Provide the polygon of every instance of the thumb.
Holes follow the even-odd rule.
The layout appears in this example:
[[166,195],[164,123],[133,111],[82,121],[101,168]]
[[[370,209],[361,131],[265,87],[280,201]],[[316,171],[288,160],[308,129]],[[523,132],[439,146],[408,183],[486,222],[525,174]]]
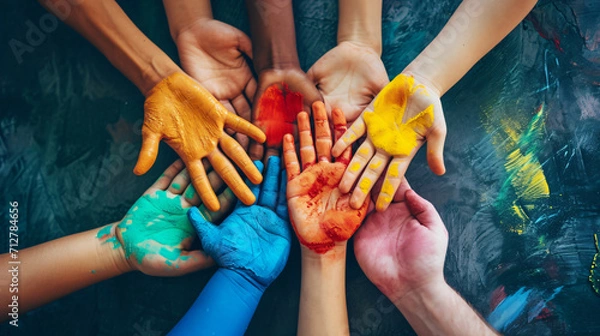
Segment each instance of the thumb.
[[144,127],[142,131],[142,145],[136,165],[134,168],[134,173],[137,175],[142,175],[146,173],[153,165],[157,157],[161,136],[151,131]]
[[414,191],[414,190],[410,189],[405,192],[405,200],[411,214],[413,216],[424,226],[432,230],[437,230],[445,226],[444,225],[437,211],[433,205],[428,201],[420,196]]
[[438,175],[442,175],[446,172],[443,155],[445,141],[446,135],[446,130],[445,121],[441,125],[432,129],[427,137],[427,160],[430,168],[434,173]]
[[203,247],[205,251],[209,254],[215,242],[218,238],[218,228],[214,225],[205,219],[200,212],[197,207],[192,207],[188,212],[188,217],[191,223],[195,229],[199,237]]
[[249,57],[251,60],[253,57],[252,43],[250,39],[246,34],[239,30],[235,28],[237,32],[238,42],[238,49],[243,53]]

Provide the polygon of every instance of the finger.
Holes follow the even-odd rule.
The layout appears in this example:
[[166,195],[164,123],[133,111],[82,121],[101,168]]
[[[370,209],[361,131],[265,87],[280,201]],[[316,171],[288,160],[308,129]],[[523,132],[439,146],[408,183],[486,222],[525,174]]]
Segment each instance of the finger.
[[253,76],[249,81],[244,91],[244,94],[248,101],[252,104],[254,100],[256,93],[258,85],[256,80]]
[[178,195],[182,194],[190,183],[190,180],[189,175],[187,169],[183,169],[177,175],[169,186],[168,191],[174,194]]
[[445,172],[445,168],[443,156],[444,146],[446,135],[446,130],[445,123],[442,123],[443,127],[436,127],[431,130],[427,137],[427,160],[430,168],[435,174],[439,175],[443,175]]
[[195,229],[203,245],[207,241],[215,240],[216,236],[218,235],[218,231],[217,227],[207,220],[200,212],[198,208],[192,207],[187,213],[189,221]]
[[289,216],[287,204],[287,199],[286,195],[287,187],[286,170],[280,171],[280,184],[277,205],[276,210],[276,214],[287,222],[289,221]]
[[347,168],[339,185],[339,188],[342,193],[348,193],[352,187],[354,183],[358,178],[364,168],[375,153],[375,148],[369,139],[366,139],[359,148],[355,154]]
[[317,101],[323,101],[323,98],[312,81],[303,80],[298,87],[294,88],[296,92],[301,92],[304,97],[303,101],[304,105],[303,107],[304,111],[311,111],[311,104]]
[[283,154],[284,158],[285,168],[287,172],[287,180],[289,181],[291,180],[300,174],[300,166],[298,160],[297,154],[295,148],[294,139],[291,134],[285,134],[283,141]]
[[165,170],[160,176],[157,180],[143,195],[149,194],[157,190],[166,190],[169,186],[171,182],[174,178],[184,167],[183,163],[179,158]]
[[[341,109],[337,108],[333,110],[332,115],[334,127],[334,133],[335,141],[339,140],[347,130],[347,125],[345,116]],[[352,154],[351,151],[351,146],[348,146],[342,153],[340,156],[336,157],[336,162],[339,162],[348,165]]]
[[[255,198],[255,199],[259,199],[258,198],[261,193],[261,185],[258,183],[250,183],[247,181],[245,182],[248,184],[251,191]],[[253,164],[259,173],[262,173],[264,169],[264,164],[260,161],[254,161]],[[240,205],[239,203],[238,206]]]
[[[189,184],[185,190],[184,195],[184,199],[191,205],[197,206],[201,203],[200,198],[193,185]],[[223,186],[223,182],[219,175],[214,171],[211,170],[208,174],[208,179],[213,191],[214,190],[220,190]]]
[[359,209],[363,204],[374,184],[382,174],[390,159],[389,155],[379,150],[370,161],[366,169],[362,175],[355,190],[353,192],[350,201],[350,206],[355,209]]
[[145,126],[142,129],[142,144],[136,165],[133,170],[135,175],[143,175],[152,167],[155,162],[158,152],[161,136],[151,131]]
[[[256,200],[256,199],[248,187],[244,182],[230,161],[219,151],[215,149],[208,157],[209,160],[214,169],[233,192],[244,204],[249,205],[253,204]],[[207,204],[207,208],[215,212],[219,208],[213,209]]]
[[234,207],[238,203],[239,203],[236,197],[230,189],[226,188],[218,197],[219,202],[221,206],[219,210],[215,211],[211,211],[204,206],[203,204],[198,207],[199,211],[205,219],[213,223],[217,223],[221,221]]
[[237,115],[244,119],[245,120],[250,121],[251,117],[251,108],[248,101],[244,95],[240,93],[240,95],[236,97],[232,100],[232,104]]
[[262,181],[262,176],[261,174],[255,165],[250,159],[244,150],[239,143],[237,143],[234,139],[224,133],[220,139],[220,146],[223,151],[242,171],[248,178],[252,183],[256,184],[260,184]]
[[253,55],[252,50],[252,44],[250,38],[244,33],[243,32],[236,29],[238,34],[237,33],[238,39],[238,50],[245,54],[250,58],[252,59]]
[[249,154],[250,158],[252,161],[261,160],[264,156],[264,145],[260,143],[258,143],[252,140],[249,147]]
[[412,188],[409,183],[405,177],[403,177],[400,185],[394,196],[393,201],[394,202],[401,202],[405,201],[405,195],[406,191],[411,190],[412,190]]
[[173,262],[174,267],[177,269],[177,275],[182,275],[194,272],[211,267],[215,264],[214,260],[209,256],[202,251],[197,250],[193,251],[182,251],[178,259]]
[[220,100],[221,103],[228,111],[232,113],[236,113],[236,112],[233,105],[232,104],[229,100]]
[[266,139],[266,135],[257,127],[252,124],[248,121],[232,113],[228,113],[225,121],[225,125],[229,127],[235,131],[245,134],[249,136],[256,141],[260,143],[264,143]]
[[334,157],[340,156],[344,150],[352,145],[356,141],[365,134],[366,130],[366,126],[362,117],[362,116],[357,119],[345,133],[336,142],[332,150],[332,153]]
[[194,187],[198,193],[204,205],[213,211],[219,210],[219,205],[217,197],[208,179],[202,163],[201,161],[195,161],[188,164],[187,168]]
[[313,144],[313,140],[308,113],[304,112],[300,112],[297,117],[300,142],[300,154],[302,165],[302,169],[305,169],[312,165],[316,164],[316,159],[315,150]]
[[315,127],[315,144],[318,161],[331,162],[331,152],[332,142],[331,131],[329,125],[327,113],[323,102],[318,101],[313,104],[313,116]]
[[276,210],[277,201],[279,184],[279,179],[281,167],[280,157],[276,156],[271,156],[268,160],[263,187],[259,198],[258,205],[266,207],[274,211]]
[[394,158],[388,167],[381,190],[377,198],[376,207],[376,211],[385,211],[393,200],[398,201],[403,199],[395,199],[398,195],[397,191],[399,187],[404,179],[404,174],[410,162],[410,158]]
[[410,212],[420,223],[428,228],[433,230],[437,230],[442,229],[444,225],[436,209],[430,202],[423,198],[419,195],[413,190],[408,190],[405,194],[406,202]]

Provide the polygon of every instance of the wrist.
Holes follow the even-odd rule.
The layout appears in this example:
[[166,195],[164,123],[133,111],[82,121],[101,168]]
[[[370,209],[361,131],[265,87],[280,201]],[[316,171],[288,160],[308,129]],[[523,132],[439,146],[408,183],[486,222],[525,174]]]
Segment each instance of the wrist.
[[253,63],[256,72],[259,74],[262,72],[269,70],[301,70],[299,60],[294,47],[294,52],[281,52],[273,50],[264,50],[260,54],[255,56]]
[[263,286],[253,279],[242,273],[235,270],[220,267],[217,271],[213,276],[213,278],[220,278],[225,279],[233,284],[237,288],[241,291],[238,292],[243,293],[240,298],[243,299],[246,295],[254,300],[260,300],[264,292],[268,286]]
[[370,33],[366,31],[357,31],[359,32],[339,33],[338,34],[337,42],[338,46],[344,43],[349,43],[357,47],[371,50],[381,56],[382,52],[381,33]]
[[428,56],[420,55],[415,59],[400,73],[406,75],[413,76],[417,82],[424,85],[428,88],[433,91],[433,93],[439,97],[441,97],[447,90],[441,82],[441,71],[438,67],[438,65],[428,61]]
[[409,291],[402,293],[397,293],[389,295],[388,297],[392,302],[400,311],[409,310],[413,310],[413,311],[426,309],[429,307],[436,306],[436,303],[442,301],[447,301],[449,297],[455,295],[454,291],[446,282],[443,278],[439,280],[432,281],[424,285],[409,290]]
[[342,243],[336,243],[333,248],[323,253],[318,253],[303,245],[301,245],[301,256],[302,262],[311,265],[319,266],[322,265],[327,266],[332,264],[341,263],[345,264],[346,260],[347,248],[347,241]]
[[110,224],[110,233],[106,236],[103,237],[95,236],[100,238],[101,242],[97,247],[97,254],[102,261],[101,265],[97,268],[110,271],[107,272],[116,276],[133,271],[134,269],[128,261],[125,255],[124,246],[121,237],[117,237],[117,228],[118,222]]
[[186,31],[200,21],[213,19],[211,4],[208,0],[185,1],[177,0],[163,0],[164,5],[167,16],[170,33],[172,38],[176,43],[178,37],[181,33]]

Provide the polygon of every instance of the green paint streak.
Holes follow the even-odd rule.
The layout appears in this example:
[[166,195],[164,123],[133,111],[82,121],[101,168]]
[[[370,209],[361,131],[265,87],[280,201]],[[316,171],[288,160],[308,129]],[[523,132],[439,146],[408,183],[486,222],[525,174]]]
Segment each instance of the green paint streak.
[[599,267],[600,261],[600,250],[598,234],[594,234],[594,240],[597,253],[595,254],[591,264],[590,273],[588,279],[591,283],[592,287],[596,294],[600,295],[600,271]]
[[191,257],[187,256],[182,256],[179,258],[183,261],[185,261],[189,259]]
[[[187,209],[181,208],[181,196],[169,194],[161,190],[151,195],[146,195],[139,199],[132,207],[135,211],[130,210],[118,227],[125,243],[125,255],[128,259],[133,254],[140,265],[145,257],[159,255],[172,262],[179,258],[181,251],[177,246],[185,239],[190,239],[195,236],[195,232],[187,217]],[[127,224],[129,219],[131,224]]]
[[173,183],[172,186],[173,188],[179,191],[181,188],[180,184],[176,183]]
[[547,207],[547,199],[549,195],[549,188],[537,155],[542,149],[544,135],[546,114],[542,105],[533,117],[526,129],[519,137],[513,145],[504,149],[508,150],[505,166],[507,176],[502,184],[494,206],[499,215],[500,222],[507,231],[514,232],[521,234],[526,230],[530,220],[531,212],[543,210]]
[[110,235],[111,231],[111,225],[107,225],[103,227],[98,231],[98,233],[96,237],[99,239],[105,238],[103,237],[109,235]]
[[196,192],[194,187],[190,184],[188,188],[187,188],[185,192],[185,196],[187,199],[191,199],[195,196]]
[[112,244],[112,249],[116,249],[122,246],[121,245],[114,235],[111,235],[111,225],[107,225],[100,229],[97,234],[96,237],[101,240],[106,239],[101,243],[102,245],[107,244]]
[[93,274],[96,274],[96,271],[95,270],[91,270],[92,275]]

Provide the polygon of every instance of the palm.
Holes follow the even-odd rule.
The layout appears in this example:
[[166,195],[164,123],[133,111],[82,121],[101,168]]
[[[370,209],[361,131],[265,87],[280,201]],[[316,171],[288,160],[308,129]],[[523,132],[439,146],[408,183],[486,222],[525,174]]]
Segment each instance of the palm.
[[378,54],[371,48],[359,46],[349,42],[342,42],[319,59],[307,73],[311,77],[320,91],[329,110],[336,107],[343,110],[348,122],[353,122],[371,102],[379,92],[389,81],[384,65]]
[[[177,42],[181,64],[183,69],[201,84],[218,99],[223,102],[231,101],[237,97],[243,95],[246,89],[253,79],[252,72],[244,55],[249,46],[250,42],[248,38],[244,33],[229,25],[215,20],[200,20],[178,36]],[[250,116],[244,116],[247,120]]]

